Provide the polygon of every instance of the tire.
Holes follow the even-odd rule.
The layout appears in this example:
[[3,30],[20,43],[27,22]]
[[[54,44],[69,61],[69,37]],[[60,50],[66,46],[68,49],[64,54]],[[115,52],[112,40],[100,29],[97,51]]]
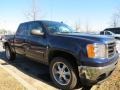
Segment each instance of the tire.
[[8,61],[14,61],[16,56],[17,55],[13,52],[12,51],[8,45],[6,45],[5,48],[5,56]]
[[57,57],[53,59],[50,64],[50,74],[53,81],[57,86],[58,87],[63,90],[71,90],[75,88],[77,86],[78,82],[78,76],[75,69],[73,67],[65,58],[59,57]]
[[85,86],[81,89],[84,90],[91,90],[92,86]]

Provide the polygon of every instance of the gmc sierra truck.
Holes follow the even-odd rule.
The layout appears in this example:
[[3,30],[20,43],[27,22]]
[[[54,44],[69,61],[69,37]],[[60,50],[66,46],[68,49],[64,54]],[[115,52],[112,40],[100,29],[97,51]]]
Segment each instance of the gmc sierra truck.
[[6,42],[4,40],[5,53],[7,60],[11,61],[15,60],[16,54],[18,54],[29,58],[35,61],[43,63],[49,65],[50,73],[50,75],[53,81],[58,87],[58,88],[65,89],[70,90],[68,89],[73,89],[81,85],[91,86],[104,80],[113,72],[117,64],[119,55],[118,54],[116,50],[116,46],[115,39],[111,37],[97,35],[83,34],[79,33],[72,29],[67,25],[63,23],[52,21],[46,21],[42,20],[40,21],[33,21],[22,23],[20,24],[16,33],[17,34],[13,36],[15,37],[7,38]]

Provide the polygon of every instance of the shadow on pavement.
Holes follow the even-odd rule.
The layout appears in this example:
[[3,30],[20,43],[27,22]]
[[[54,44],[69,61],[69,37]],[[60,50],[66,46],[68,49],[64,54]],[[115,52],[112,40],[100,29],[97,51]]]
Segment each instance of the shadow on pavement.
[[[35,62],[35,61],[30,60],[27,58],[25,58],[21,56],[17,55],[16,60],[15,61],[11,63],[12,62],[8,62],[5,58],[5,52],[4,51],[0,51],[0,59],[7,61],[7,64],[8,63],[14,66],[21,71],[30,76],[33,78],[37,78],[39,80],[52,86],[56,88],[57,88],[53,82],[52,81],[50,77],[49,71],[49,67],[43,64]],[[89,90],[92,88],[90,87],[82,87],[82,89],[80,90]],[[6,65],[5,63],[4,65]]]

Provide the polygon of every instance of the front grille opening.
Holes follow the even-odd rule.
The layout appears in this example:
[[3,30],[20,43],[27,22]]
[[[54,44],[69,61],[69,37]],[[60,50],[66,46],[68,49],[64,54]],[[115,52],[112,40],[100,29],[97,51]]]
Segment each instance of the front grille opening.
[[112,71],[107,75],[110,76],[111,75],[113,71]]
[[108,58],[111,58],[113,55],[114,57],[114,55],[116,51],[115,46],[116,48],[116,43],[114,42],[110,42],[112,43],[108,43],[107,47],[108,45],[107,49],[108,47],[108,52],[107,50],[108,54]]
[[107,74],[105,73],[100,75],[97,79],[97,81],[101,81],[106,78],[112,74],[113,70],[111,71]]
[[101,75],[97,78],[97,81],[100,81],[106,78],[106,74],[105,73]]

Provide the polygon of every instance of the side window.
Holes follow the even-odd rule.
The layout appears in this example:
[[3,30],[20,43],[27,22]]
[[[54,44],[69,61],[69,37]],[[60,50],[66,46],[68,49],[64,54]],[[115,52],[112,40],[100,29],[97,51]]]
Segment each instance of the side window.
[[63,26],[60,26],[59,29],[60,32],[69,32],[70,31],[67,27]]
[[111,33],[107,31],[106,30],[105,35],[111,35]]
[[30,35],[32,30],[34,29],[39,30],[41,31],[39,32],[43,32],[43,30],[41,24],[36,22],[31,22],[33,23],[30,23],[28,27],[29,29],[29,34],[27,35]]
[[27,26],[26,24],[21,24],[18,28],[16,34],[17,35],[25,35],[26,34]]
[[104,31],[103,31],[99,33],[102,35],[104,35]]

